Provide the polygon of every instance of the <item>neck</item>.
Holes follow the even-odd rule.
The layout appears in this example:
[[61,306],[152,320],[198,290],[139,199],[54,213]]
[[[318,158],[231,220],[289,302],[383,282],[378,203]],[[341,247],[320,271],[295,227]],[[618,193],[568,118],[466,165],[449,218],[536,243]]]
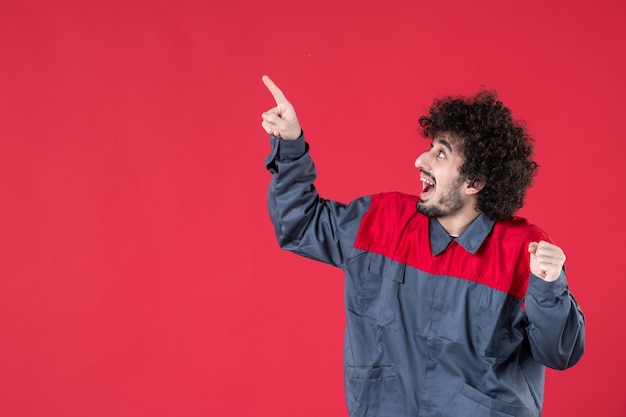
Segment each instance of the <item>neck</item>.
[[460,236],[481,213],[472,207],[470,208],[466,207],[453,214],[446,216],[437,218],[438,221],[445,230],[452,236]]

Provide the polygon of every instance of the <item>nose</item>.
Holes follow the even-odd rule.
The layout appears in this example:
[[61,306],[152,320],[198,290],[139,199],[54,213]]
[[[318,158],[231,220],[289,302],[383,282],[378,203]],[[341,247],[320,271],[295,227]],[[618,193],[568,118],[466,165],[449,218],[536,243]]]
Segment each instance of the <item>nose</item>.
[[420,155],[419,155],[415,161],[415,167],[418,169],[423,169],[427,170],[429,169],[428,158],[428,152],[425,152]]

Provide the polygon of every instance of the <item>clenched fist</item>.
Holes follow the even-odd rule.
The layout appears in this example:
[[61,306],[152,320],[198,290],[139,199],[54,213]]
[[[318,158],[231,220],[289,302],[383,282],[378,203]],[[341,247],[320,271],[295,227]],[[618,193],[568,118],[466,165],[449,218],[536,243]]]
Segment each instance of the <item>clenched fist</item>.
[[559,276],[566,259],[566,256],[561,248],[545,241],[541,241],[537,242],[531,242],[528,247],[528,250],[530,254],[530,271],[536,276],[548,282],[555,281]]

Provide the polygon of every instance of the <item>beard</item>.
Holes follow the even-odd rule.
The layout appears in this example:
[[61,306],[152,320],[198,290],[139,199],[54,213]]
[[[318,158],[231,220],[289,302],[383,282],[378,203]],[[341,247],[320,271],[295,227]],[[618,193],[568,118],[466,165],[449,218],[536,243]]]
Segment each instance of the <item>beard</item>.
[[430,205],[420,199],[416,205],[417,210],[428,217],[433,217],[437,218],[444,217],[454,214],[463,208],[464,203],[459,194],[459,187],[465,181],[459,177],[441,197]]

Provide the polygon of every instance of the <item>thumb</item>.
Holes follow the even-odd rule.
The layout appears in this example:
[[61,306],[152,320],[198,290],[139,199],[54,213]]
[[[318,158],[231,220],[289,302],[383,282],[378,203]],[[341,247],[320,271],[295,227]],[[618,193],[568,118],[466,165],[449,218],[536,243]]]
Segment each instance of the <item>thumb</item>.
[[538,246],[538,243],[536,242],[530,242],[528,248],[528,252],[531,254],[535,254],[537,250]]

